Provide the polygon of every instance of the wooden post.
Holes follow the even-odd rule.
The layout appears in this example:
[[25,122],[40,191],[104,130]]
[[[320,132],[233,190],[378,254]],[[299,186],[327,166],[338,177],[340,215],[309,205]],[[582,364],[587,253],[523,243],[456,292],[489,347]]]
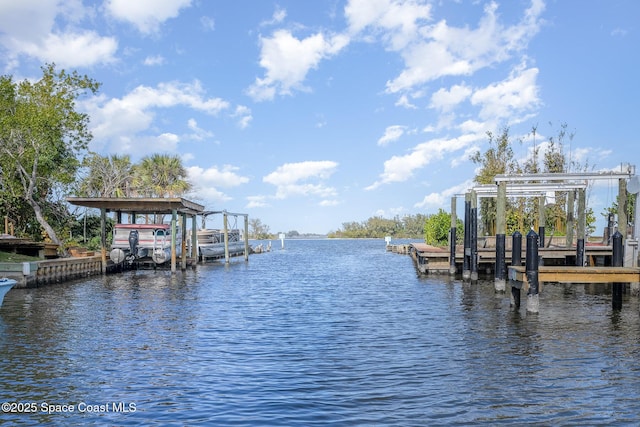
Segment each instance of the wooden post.
[[469,279],[471,274],[470,265],[471,248],[470,244],[471,238],[470,239],[471,229],[471,207],[470,194],[466,192],[465,197],[465,209],[464,232],[463,262],[463,279]]
[[619,179],[618,198],[618,230],[622,236],[622,242],[623,246],[627,236],[627,229],[628,221],[627,210],[628,206],[627,197],[627,186],[626,179]]
[[573,245],[574,229],[574,220],[575,208],[574,204],[575,200],[575,190],[568,192],[567,207],[567,214],[566,235],[566,239],[565,246],[570,249]]
[[224,240],[224,244],[225,262],[228,263],[230,262],[229,256],[228,237],[228,220],[227,211],[223,212],[223,226]]
[[177,210],[173,208],[172,212],[171,227],[171,272],[174,273],[176,272],[176,230],[177,214]]
[[478,280],[478,240],[477,231],[478,233],[477,221],[478,219],[477,196],[476,192],[472,190],[471,193],[471,241],[470,245],[471,249],[471,276],[470,274],[471,280]]
[[[613,251],[612,260],[613,267],[622,267],[624,258],[623,247],[623,235],[618,229],[613,236],[612,241],[612,253]],[[624,289],[624,283],[612,283],[612,310],[622,310],[622,297]]]
[[505,275],[506,269],[506,262],[505,258],[506,252],[506,181],[502,181],[498,183],[498,187],[496,209],[496,244],[495,279],[494,283],[495,291],[500,292],[505,292],[506,288],[506,279]]
[[191,251],[191,255],[193,259],[193,262],[192,267],[195,268],[195,266],[198,260],[198,252],[197,229],[197,215],[193,215],[192,220],[192,235],[191,242],[192,240]]
[[585,189],[578,189],[578,213],[577,234],[576,257],[576,266],[584,266],[585,237],[586,223],[586,200]]
[[105,207],[100,209],[101,215],[101,253],[102,273],[106,275],[107,269],[106,249],[107,244],[106,239],[106,211]]
[[545,226],[546,222],[545,201],[545,196],[540,196],[538,200],[539,204],[539,230],[538,234],[539,238],[539,247],[544,248],[545,246]]
[[187,239],[186,216],[186,214],[182,214],[180,217],[181,225],[181,233],[182,237],[181,242],[181,270],[186,270],[187,260],[187,249],[186,245]]
[[249,225],[248,214],[244,214],[244,247],[245,261],[248,261],[249,257],[249,245],[248,241],[249,235]]
[[457,220],[456,205],[457,201],[455,195],[451,199],[451,225],[449,239],[450,248],[449,271],[450,275],[455,275],[456,271],[456,245],[457,235],[456,237],[457,229]]
[[526,253],[526,259],[525,268],[527,280],[529,284],[529,290],[527,296],[527,312],[534,313],[539,313],[539,289],[538,282],[539,268],[538,245],[539,247],[538,236],[533,229],[527,234]]
[[[511,266],[521,266],[522,262],[521,258],[522,252],[522,235],[519,231],[515,231],[512,236],[512,255]],[[513,281],[511,289],[511,306],[519,308],[521,304],[521,282],[517,282]]]

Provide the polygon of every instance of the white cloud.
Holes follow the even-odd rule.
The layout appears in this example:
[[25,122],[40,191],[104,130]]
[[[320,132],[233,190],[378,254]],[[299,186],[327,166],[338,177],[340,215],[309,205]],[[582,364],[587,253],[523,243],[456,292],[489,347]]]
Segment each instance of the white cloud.
[[437,91],[432,95],[430,107],[438,109],[444,112],[452,111],[456,106],[467,99],[472,94],[472,89],[463,84],[461,85],[454,85],[449,90],[442,88]]
[[307,90],[303,83],[309,71],[316,68],[321,60],[337,54],[348,42],[347,38],[339,35],[328,37],[320,33],[315,34],[303,39],[298,39],[287,30],[278,30],[270,37],[261,37],[261,53],[260,64],[266,71],[265,78],[256,78],[255,82],[247,90],[248,95],[257,101],[271,100],[277,95],[291,95],[293,90]]
[[[62,67],[76,67],[110,63],[114,61],[118,45],[117,40],[113,37],[104,37],[92,30],[79,31],[73,24],[91,13],[89,8],[84,8],[80,2],[73,0],[66,2],[45,2],[34,0],[24,0],[17,2],[4,1],[0,3],[0,43],[8,52],[9,66],[18,66],[17,58],[24,54],[43,62],[53,62]],[[69,23],[69,28],[57,22],[57,18],[65,18],[60,21]]]
[[95,138],[108,138],[117,135],[137,133],[148,128],[153,120],[155,109],[182,106],[214,115],[229,107],[229,103],[219,98],[206,98],[200,83],[196,81],[192,83],[182,83],[178,82],[160,83],[157,87],[139,86],[121,98],[107,99],[103,96],[94,98],[92,104],[87,104],[92,120],[92,131]]
[[213,132],[207,131],[199,127],[195,119],[190,118],[187,123],[189,129],[193,132],[187,138],[197,141],[203,141],[211,138],[214,136]]
[[190,7],[192,0],[165,0],[161,1],[153,0],[107,0],[105,7],[110,14],[117,19],[131,23],[142,33],[147,34],[157,32],[161,24],[166,20],[177,17],[181,9]]
[[207,16],[203,16],[200,18],[200,22],[202,27],[205,31],[214,31],[215,29],[215,19]]
[[403,182],[412,177],[415,170],[422,168],[435,161],[441,160],[445,154],[452,153],[464,149],[482,136],[474,134],[468,134],[451,139],[435,139],[419,144],[408,154],[401,156],[394,156],[390,159],[384,162],[384,171],[380,176],[380,180],[365,188],[367,190],[373,190],[383,184],[395,182]]
[[242,129],[248,127],[253,118],[251,111],[251,109],[245,106],[238,105],[235,110],[231,116],[238,119],[238,126]]
[[249,182],[249,178],[241,175],[236,172],[240,169],[230,165],[224,165],[220,168],[216,165],[205,169],[198,166],[187,167],[187,173],[190,181],[194,186],[193,191],[198,197],[211,202],[224,202],[233,199],[219,188],[232,188]]
[[[323,181],[329,178],[337,168],[338,164],[332,161],[306,161],[297,163],[288,163],[278,167],[275,171],[262,178],[264,182],[272,184],[277,187],[275,198],[282,199],[294,196],[304,196],[315,195],[325,198],[334,197],[337,193],[335,189],[324,185]],[[313,183],[313,181],[321,181],[318,183]]]
[[249,196],[245,199],[247,199],[247,203],[246,208],[253,208],[266,207],[270,206],[268,202],[267,201],[267,197],[265,196]]
[[147,56],[144,60],[144,65],[149,66],[154,66],[161,65],[165,63],[165,58],[161,55],[155,55],[151,56]]
[[345,9],[345,15],[348,20],[351,34],[366,33],[367,29],[375,35],[380,33],[392,50],[400,50],[413,41],[419,34],[420,28],[419,21],[431,21],[431,6],[414,0],[350,0]]
[[238,174],[237,171],[240,169],[231,165],[223,165],[221,168],[214,166],[204,169],[198,166],[194,166],[187,168],[188,174],[190,178],[193,182],[197,182],[203,186],[207,187],[211,186],[215,187],[230,188],[249,182],[249,178]]
[[507,80],[492,84],[482,89],[477,90],[471,97],[471,101],[472,105],[480,105],[481,109],[479,115],[480,118],[485,120],[490,119],[494,120],[508,118],[515,114],[531,111],[541,104],[538,95],[538,89],[536,82],[538,72],[537,68],[522,69],[518,66],[511,74]]
[[452,187],[445,189],[441,192],[437,193],[431,193],[425,196],[422,201],[419,202],[414,205],[415,208],[419,208],[426,209],[430,208],[435,210],[450,205],[451,198],[457,194],[464,194],[476,184],[472,180],[467,180]]
[[404,135],[407,127],[399,125],[394,125],[386,128],[385,130],[385,134],[378,140],[377,144],[380,146],[385,146],[392,142],[397,140]]
[[418,109],[415,105],[410,102],[408,97],[406,94],[402,94],[395,104],[395,106],[402,107],[409,109]]
[[287,15],[287,13],[285,9],[278,7],[276,7],[276,9],[273,14],[271,19],[266,21],[261,22],[260,26],[268,26],[278,24],[282,22],[283,22]]
[[507,27],[498,22],[497,3],[491,3],[485,7],[484,14],[475,30],[465,27],[459,28],[450,26],[443,20],[433,25],[421,27],[415,40],[398,50],[393,44],[391,48],[399,51],[405,62],[405,69],[394,79],[387,82],[387,91],[391,93],[402,92],[444,76],[455,76],[470,75],[479,69],[508,59],[516,52],[524,48],[528,42],[538,31],[541,24],[539,18],[545,5],[539,0],[533,0],[532,4],[519,24]]

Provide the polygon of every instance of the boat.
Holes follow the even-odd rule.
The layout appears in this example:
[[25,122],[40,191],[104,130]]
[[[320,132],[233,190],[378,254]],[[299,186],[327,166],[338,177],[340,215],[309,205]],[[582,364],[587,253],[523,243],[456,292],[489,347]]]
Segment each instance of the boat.
[[2,304],[4,297],[6,294],[17,282],[16,280],[7,278],[0,278],[0,305]]
[[[172,240],[170,224],[117,224],[114,226],[113,241],[110,253],[110,258],[116,265],[126,261],[129,265],[140,261],[151,260],[157,264],[162,264],[171,259],[171,246]],[[177,228],[175,245],[176,249],[176,256],[181,256],[182,240],[182,234]]]
[[[225,256],[225,249],[224,232],[219,229],[201,229],[197,231],[198,253],[199,258],[203,259],[210,258],[219,258]],[[238,229],[233,229],[228,231],[228,246],[229,256],[233,256],[243,254],[245,250],[244,242]]]

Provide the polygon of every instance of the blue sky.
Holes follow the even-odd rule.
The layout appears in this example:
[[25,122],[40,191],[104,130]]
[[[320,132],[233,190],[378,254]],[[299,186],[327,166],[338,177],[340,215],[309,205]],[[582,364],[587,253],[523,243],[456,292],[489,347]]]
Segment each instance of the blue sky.
[[[574,137],[564,147],[572,159],[600,170],[615,170],[623,163],[636,164],[639,85],[640,3],[634,0],[534,0],[468,1],[376,0],[275,1],[133,0],[82,1],[0,0],[0,68],[17,79],[38,78],[42,64],[52,62],[67,70],[76,70],[103,83],[98,95],[81,101],[78,107],[90,114],[93,137],[91,149],[103,155],[128,153],[134,161],[155,152],[180,155],[196,188],[189,198],[210,208],[246,213],[268,225],[272,232],[324,233],[341,228],[344,222],[449,210],[451,196],[471,188],[475,166],[468,156],[488,147],[487,130],[496,133],[508,125],[511,135],[524,141],[513,145],[517,157],[524,160],[533,148],[532,127],[537,126],[536,145],[541,146],[565,124]],[[588,202],[598,216],[615,198],[618,184],[604,182],[591,189]]]

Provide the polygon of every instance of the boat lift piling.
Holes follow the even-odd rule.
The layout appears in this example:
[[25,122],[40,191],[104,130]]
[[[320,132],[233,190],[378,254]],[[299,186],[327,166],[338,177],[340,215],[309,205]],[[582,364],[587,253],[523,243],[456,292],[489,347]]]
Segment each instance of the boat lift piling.
[[[622,267],[624,260],[623,235],[618,231],[616,231],[612,238],[613,249],[612,262],[613,267]],[[622,296],[624,291],[625,283],[615,282],[612,285],[612,310],[622,310]]]
[[538,273],[540,260],[538,254],[539,241],[537,235],[533,229],[527,234],[526,249],[526,259],[525,263],[527,280],[529,284],[529,288],[527,294],[527,312],[532,313],[539,313],[539,278]]

